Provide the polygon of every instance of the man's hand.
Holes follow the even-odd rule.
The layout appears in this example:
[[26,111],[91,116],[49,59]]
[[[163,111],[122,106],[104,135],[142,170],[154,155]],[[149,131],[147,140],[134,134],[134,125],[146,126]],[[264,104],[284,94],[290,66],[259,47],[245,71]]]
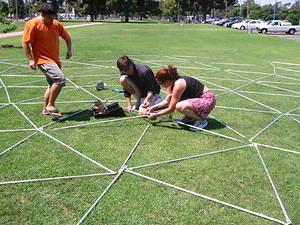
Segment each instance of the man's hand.
[[29,60],[29,65],[31,69],[36,70],[36,64],[34,60]]
[[66,55],[66,59],[70,59],[72,56],[72,51],[67,51]]
[[127,107],[127,109],[131,112],[133,108],[133,105],[132,104],[128,104]]
[[142,105],[143,108],[148,108],[150,106],[150,102],[149,101],[145,99]]

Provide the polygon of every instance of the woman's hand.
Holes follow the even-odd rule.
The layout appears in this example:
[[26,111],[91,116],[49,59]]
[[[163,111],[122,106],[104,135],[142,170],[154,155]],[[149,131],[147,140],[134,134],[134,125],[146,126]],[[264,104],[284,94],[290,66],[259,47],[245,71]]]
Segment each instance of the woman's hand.
[[158,116],[158,114],[156,113],[149,113],[147,116],[148,118],[153,120],[157,118]]
[[147,108],[146,112],[149,113],[150,113],[156,110],[156,107],[154,106]]

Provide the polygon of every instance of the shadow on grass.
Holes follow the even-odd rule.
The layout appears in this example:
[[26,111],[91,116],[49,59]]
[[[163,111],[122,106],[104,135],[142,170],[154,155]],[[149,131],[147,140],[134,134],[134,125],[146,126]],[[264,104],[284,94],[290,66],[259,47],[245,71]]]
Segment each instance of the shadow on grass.
[[204,129],[211,130],[215,130],[225,128],[226,126],[217,121],[217,120],[209,118],[208,120],[207,118],[208,124],[208,126]]
[[[68,118],[66,118],[58,122],[63,123],[66,121],[90,121],[93,116],[93,111],[91,110],[86,110],[82,112],[70,117],[67,116],[69,116],[77,112],[78,111],[63,112],[63,116]],[[62,118],[53,118],[54,121],[56,121]]]
[[[187,126],[177,124],[174,122],[169,121],[171,120],[162,119],[161,120],[153,122],[152,123],[153,126],[157,126],[167,128],[175,129],[180,130],[180,129],[189,130],[189,127]],[[208,120],[207,118],[208,124],[208,126],[204,129],[209,130],[215,130],[225,128],[225,125],[221,124],[221,123],[214,119],[209,118]],[[167,122],[168,124],[163,124]]]

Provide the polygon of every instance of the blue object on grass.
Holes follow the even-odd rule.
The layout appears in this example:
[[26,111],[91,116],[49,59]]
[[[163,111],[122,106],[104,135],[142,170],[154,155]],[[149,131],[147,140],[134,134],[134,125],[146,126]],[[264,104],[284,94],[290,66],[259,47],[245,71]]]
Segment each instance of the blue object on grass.
[[112,91],[119,93],[123,93],[125,91],[122,89],[113,89]]

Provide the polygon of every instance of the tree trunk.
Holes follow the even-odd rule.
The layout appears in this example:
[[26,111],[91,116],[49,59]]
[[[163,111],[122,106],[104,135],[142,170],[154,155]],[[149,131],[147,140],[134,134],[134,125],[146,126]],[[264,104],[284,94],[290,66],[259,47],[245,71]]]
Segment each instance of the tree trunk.
[[126,14],[125,18],[125,22],[128,23],[129,22],[129,18]]

